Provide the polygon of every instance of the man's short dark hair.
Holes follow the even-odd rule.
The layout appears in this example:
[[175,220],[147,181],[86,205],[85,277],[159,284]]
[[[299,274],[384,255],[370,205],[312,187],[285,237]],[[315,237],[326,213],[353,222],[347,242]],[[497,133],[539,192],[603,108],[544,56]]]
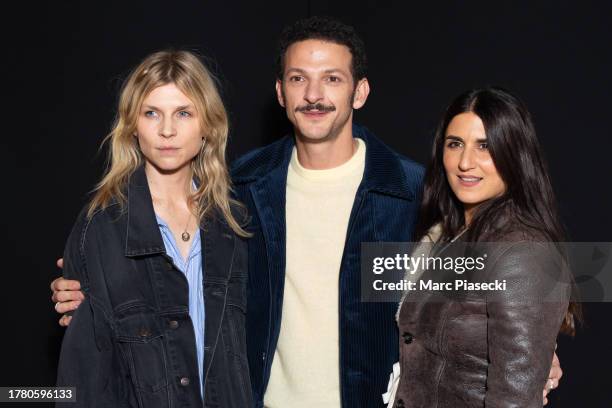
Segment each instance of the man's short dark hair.
[[304,19],[302,19],[284,28],[280,37],[277,59],[277,79],[282,80],[284,72],[284,59],[287,49],[294,43],[307,40],[320,40],[327,41],[348,47],[352,56],[351,72],[355,82],[365,77],[367,69],[367,61],[364,43],[352,27],[337,20],[327,17],[314,16]]

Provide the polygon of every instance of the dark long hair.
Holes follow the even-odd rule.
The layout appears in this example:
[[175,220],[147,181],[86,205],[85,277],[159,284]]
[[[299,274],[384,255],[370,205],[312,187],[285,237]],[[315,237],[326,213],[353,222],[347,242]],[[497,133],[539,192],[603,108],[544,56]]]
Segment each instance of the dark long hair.
[[[555,197],[546,164],[536,134],[531,116],[523,102],[516,96],[501,88],[490,87],[467,91],[455,99],[447,108],[436,130],[431,160],[426,172],[421,212],[416,230],[416,237],[422,238],[431,227],[439,223],[443,226],[441,239],[446,240],[458,234],[465,224],[463,205],[453,193],[448,183],[443,163],[445,132],[452,119],[459,114],[469,112],[476,114],[483,121],[489,151],[498,173],[506,185],[506,191],[500,196],[486,201],[476,208],[465,237],[469,242],[486,241],[505,229],[518,224],[541,235],[551,242],[564,242],[567,234],[559,220]],[[580,319],[580,305],[572,301],[562,327],[562,332],[574,334],[574,318]]]

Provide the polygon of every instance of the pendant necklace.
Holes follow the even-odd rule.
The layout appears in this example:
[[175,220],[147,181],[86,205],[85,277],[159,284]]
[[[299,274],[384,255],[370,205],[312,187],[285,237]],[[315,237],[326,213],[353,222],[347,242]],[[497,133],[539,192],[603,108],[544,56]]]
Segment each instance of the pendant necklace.
[[189,241],[190,239],[190,235],[188,231],[187,231],[191,217],[191,211],[187,221],[187,224],[181,236],[182,240],[185,242]]

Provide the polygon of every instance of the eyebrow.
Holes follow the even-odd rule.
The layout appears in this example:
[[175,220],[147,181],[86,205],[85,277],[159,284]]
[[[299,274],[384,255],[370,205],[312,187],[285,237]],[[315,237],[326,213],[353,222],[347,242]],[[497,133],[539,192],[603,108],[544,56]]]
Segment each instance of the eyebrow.
[[[193,106],[190,104],[186,105],[183,105],[179,106],[174,110],[177,111],[193,109]],[[151,105],[143,105],[143,109],[150,110],[155,110],[159,111],[163,109],[161,109],[155,106]]]
[[[344,75],[348,75],[349,74],[340,68],[332,68],[330,69],[324,70],[323,72],[327,74],[334,73],[339,73]],[[302,74],[306,74],[306,71],[300,68],[288,68],[286,73],[296,72]]]
[[306,72],[302,69],[298,68],[287,68],[287,73],[292,72],[302,73],[302,74]]
[[[463,142],[464,141],[461,137],[452,135],[447,135],[444,140],[454,140]],[[482,143],[487,142],[487,139],[485,138],[480,138],[475,141],[478,143]]]
[[329,74],[330,73],[336,73],[345,74],[347,73],[343,70],[339,68],[334,68],[326,70],[324,72]]

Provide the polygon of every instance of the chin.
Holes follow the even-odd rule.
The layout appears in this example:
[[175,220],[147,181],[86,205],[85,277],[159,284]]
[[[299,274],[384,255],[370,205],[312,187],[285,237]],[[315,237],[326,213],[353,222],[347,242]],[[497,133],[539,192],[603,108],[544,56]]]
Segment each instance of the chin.
[[161,173],[167,174],[171,174],[181,170],[190,164],[188,163],[170,163],[162,161],[159,161],[155,162],[150,163]]
[[306,139],[313,140],[322,140],[328,137],[329,133],[329,131],[316,129],[317,130],[311,129],[307,129],[303,130],[298,128],[298,131],[301,136]]
[[304,138],[312,140],[325,140],[331,138],[339,133],[337,130],[330,126],[325,126],[315,127],[311,127],[304,129],[298,129],[300,133]]
[[463,195],[457,195],[457,197],[462,204],[465,205],[477,205],[486,201],[492,198],[493,197],[475,197],[472,195],[467,196]]
[[325,140],[329,135],[329,133],[302,133],[302,137],[309,140],[316,141]]

